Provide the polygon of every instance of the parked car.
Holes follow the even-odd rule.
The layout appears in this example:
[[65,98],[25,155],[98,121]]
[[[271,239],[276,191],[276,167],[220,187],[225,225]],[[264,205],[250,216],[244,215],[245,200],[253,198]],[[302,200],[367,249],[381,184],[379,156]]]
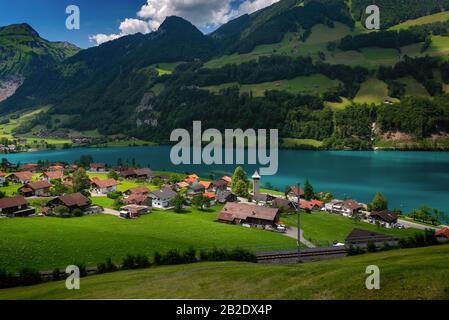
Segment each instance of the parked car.
[[285,227],[281,226],[277,226],[276,231],[282,233],[286,233],[287,231],[287,229]]

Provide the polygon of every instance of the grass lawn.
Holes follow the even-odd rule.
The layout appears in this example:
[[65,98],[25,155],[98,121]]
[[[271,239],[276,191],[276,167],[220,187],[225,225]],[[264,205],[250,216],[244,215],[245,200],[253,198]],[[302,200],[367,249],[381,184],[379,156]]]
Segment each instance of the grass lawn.
[[5,187],[0,187],[0,191],[5,192],[5,195],[8,197],[10,197],[18,194],[18,188],[22,187],[21,186],[21,184],[11,183],[11,182]]
[[390,30],[398,30],[407,29],[411,27],[416,26],[434,23],[437,22],[444,22],[448,20],[449,18],[449,11],[444,11],[446,12],[442,12],[431,15],[426,16],[415,19],[408,20],[401,23],[390,28]]
[[287,138],[282,138],[281,148],[296,148],[304,146],[310,146],[315,148],[319,148],[323,146],[323,142],[321,141],[316,140],[312,139],[307,139]]
[[296,94],[300,93],[307,94],[322,94],[330,90],[339,87],[340,81],[336,80],[332,80],[321,74],[313,74],[315,75],[297,77],[290,80],[283,80],[254,84],[247,84],[241,85],[237,83],[228,83],[215,86],[203,87],[206,89],[214,93],[218,93],[222,90],[234,86],[238,86],[241,93],[245,92],[247,93],[252,92],[253,96],[258,97],[263,97],[268,90],[274,90],[285,91]]
[[[233,299],[237,300],[252,299],[258,300],[267,299],[283,299],[287,300],[302,299],[318,300],[323,299],[355,299],[370,300],[383,299],[396,300],[449,299],[449,265],[446,260],[449,255],[449,245],[433,247],[392,251],[304,264],[280,265],[253,264],[233,262],[213,263],[202,263],[187,265],[149,268],[145,270],[127,271],[88,277],[81,280],[81,290],[68,291],[65,287],[65,282],[53,282],[31,287],[0,290],[0,299],[153,299]],[[368,265],[377,265],[381,272],[381,290],[367,290],[364,285],[367,278],[366,269]]]
[[192,209],[183,214],[177,214],[173,212],[155,211],[136,220],[126,220],[107,215],[96,215],[70,219],[40,217],[28,218],[0,219],[0,234],[4,235],[0,238],[0,266],[12,271],[24,267],[30,267],[42,270],[52,270],[56,267],[64,267],[73,263],[84,263],[90,266],[94,266],[110,257],[118,264],[128,254],[145,254],[151,256],[156,251],[162,252],[175,248],[185,249],[192,246],[198,249],[204,248],[221,247],[233,248],[240,246],[256,251],[275,249],[289,249],[295,247],[295,240],[281,234],[214,222],[221,207],[216,207],[207,212],[203,212]]
[[[157,190],[160,188],[148,182],[143,183],[132,180],[119,180],[119,184],[117,188],[118,192],[124,192],[131,188],[133,188],[139,186],[145,186],[151,190],[152,191]],[[108,173],[87,173],[90,178],[97,177],[103,180],[108,178]]]
[[373,103],[378,104],[383,102],[387,99],[395,102],[399,100],[388,96],[388,88],[386,83],[380,80],[373,78],[366,80],[361,86],[360,89],[355,98],[353,102],[360,103],[365,103],[369,104]]
[[428,92],[423,85],[413,78],[411,77],[406,77],[398,79],[399,82],[405,84],[406,86],[406,91],[405,95],[411,96],[415,96],[429,98],[430,96]]
[[93,205],[97,205],[102,207],[104,208],[115,209],[114,206],[115,200],[111,199],[107,197],[92,197],[90,198],[91,200]]
[[[406,230],[394,229],[378,228],[377,226],[362,222],[355,222],[349,218],[338,215],[321,212],[315,212],[311,214],[303,213],[301,216],[302,229],[304,230],[304,237],[310,241],[320,246],[327,246],[332,245],[334,241],[340,242],[344,242],[345,239],[354,228],[364,229],[369,231],[381,233],[402,237],[411,236],[420,231],[413,229],[404,229]],[[297,225],[297,215],[294,214],[289,216],[284,215],[281,219],[285,224],[296,227]]]

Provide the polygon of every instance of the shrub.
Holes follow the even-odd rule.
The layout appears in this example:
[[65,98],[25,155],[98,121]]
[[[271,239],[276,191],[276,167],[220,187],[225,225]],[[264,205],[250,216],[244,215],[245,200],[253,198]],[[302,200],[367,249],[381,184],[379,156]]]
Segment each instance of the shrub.
[[16,277],[10,273],[5,270],[1,269],[0,270],[0,289],[9,288],[19,285]]
[[351,244],[348,249],[347,254],[349,256],[354,256],[362,254],[366,253],[364,252],[366,251],[362,248],[357,246],[355,247]]
[[112,262],[111,258],[108,258],[105,263],[101,263],[97,265],[97,272],[99,273],[103,273],[114,272],[118,269],[116,265]]
[[135,267],[141,269],[147,268],[151,265],[149,260],[147,256],[141,255],[137,255],[135,258]]
[[367,252],[376,252],[377,250],[376,244],[371,240],[369,242],[368,240],[367,247]]
[[107,194],[107,197],[110,199],[116,200],[120,198],[121,196],[121,194],[117,192],[111,192]]
[[38,284],[42,282],[42,278],[39,272],[31,268],[22,268],[19,273],[19,282],[21,286],[30,286]]
[[75,217],[82,217],[84,215],[81,209],[77,208],[72,211],[72,215]]
[[74,265],[78,267],[80,272],[80,277],[86,277],[87,275],[87,269],[85,264],[83,263],[75,263]]
[[122,268],[123,270],[127,270],[134,269],[135,267],[135,257],[131,255],[127,255],[123,261],[122,264]]
[[389,251],[393,249],[393,245],[392,247],[386,240],[380,250],[383,251]]
[[153,259],[153,264],[156,265],[161,265],[162,263],[162,255],[160,253],[156,251],[154,254]]
[[61,272],[59,268],[55,268],[52,273],[52,277],[53,281],[57,281],[61,280]]
[[170,250],[164,255],[162,260],[162,264],[167,265],[172,265],[183,264],[184,262],[184,258],[183,256],[178,249],[174,249]]
[[240,248],[235,248],[230,252],[230,256],[229,257],[231,261],[242,261],[253,262],[257,262],[257,256],[253,253],[247,250]]
[[183,258],[185,263],[193,263],[197,262],[196,254],[196,250],[195,249],[191,247],[185,253],[184,251]]

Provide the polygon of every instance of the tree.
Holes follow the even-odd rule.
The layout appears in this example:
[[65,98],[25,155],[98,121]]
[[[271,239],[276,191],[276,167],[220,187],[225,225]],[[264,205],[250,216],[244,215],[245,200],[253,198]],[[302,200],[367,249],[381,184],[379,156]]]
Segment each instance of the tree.
[[170,201],[170,204],[173,208],[174,206],[174,211],[178,213],[182,211],[185,200],[183,196],[179,195],[178,195]]
[[313,187],[309,181],[310,180],[306,180],[304,187],[304,196],[306,200],[312,200],[314,197],[314,191]]
[[241,197],[245,197],[248,195],[249,183],[248,177],[242,167],[238,166],[235,170],[234,174],[232,178],[232,192],[237,196]]
[[90,155],[81,155],[79,160],[78,163],[81,167],[85,168],[89,167],[92,162],[93,164],[93,157]]
[[203,210],[205,206],[206,206],[208,201],[207,200],[204,196],[200,195],[196,195],[198,196],[194,196],[191,201],[192,205],[193,206],[198,209]]
[[79,168],[73,175],[73,191],[75,192],[79,192],[90,189],[91,183],[91,182],[86,172],[83,168]]
[[114,179],[117,180],[120,178],[119,174],[115,171],[111,170],[108,174],[108,178]]
[[374,211],[383,211],[388,209],[388,201],[382,194],[378,192],[375,196],[372,202],[371,206],[371,210]]
[[1,191],[0,192],[0,199],[5,197],[6,196],[5,192]]

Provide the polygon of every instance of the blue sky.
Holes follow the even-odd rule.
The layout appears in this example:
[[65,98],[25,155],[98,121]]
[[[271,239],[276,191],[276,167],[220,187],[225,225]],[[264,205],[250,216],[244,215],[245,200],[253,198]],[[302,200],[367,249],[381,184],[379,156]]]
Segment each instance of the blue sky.
[[[43,38],[53,41],[68,41],[84,48],[124,35],[139,32],[146,33],[156,29],[166,16],[173,15],[182,16],[192,22],[205,33],[210,32],[226,21],[244,13],[249,13],[278,1],[277,0],[153,0],[37,0],[0,0],[0,26],[25,22],[31,25]],[[67,16],[65,12],[67,5],[76,5],[80,8],[81,18],[81,30],[67,30],[65,26]]]

